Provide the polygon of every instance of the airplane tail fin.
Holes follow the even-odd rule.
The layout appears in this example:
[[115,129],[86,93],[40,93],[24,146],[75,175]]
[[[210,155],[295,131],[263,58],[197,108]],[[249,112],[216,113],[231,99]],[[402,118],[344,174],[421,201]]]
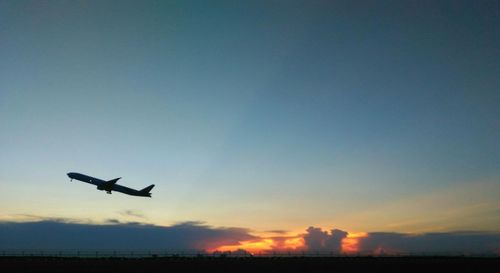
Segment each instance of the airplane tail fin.
[[151,190],[155,185],[153,184],[139,191],[142,193],[149,193]]

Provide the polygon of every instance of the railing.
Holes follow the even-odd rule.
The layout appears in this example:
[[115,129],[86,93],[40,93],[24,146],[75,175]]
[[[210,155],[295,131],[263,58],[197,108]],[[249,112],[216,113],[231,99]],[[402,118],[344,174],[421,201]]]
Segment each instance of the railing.
[[0,257],[50,257],[73,258],[193,258],[197,257],[202,258],[239,258],[262,257],[271,257],[280,258],[293,257],[297,258],[302,257],[343,257],[347,258],[354,257],[450,257],[499,257],[498,255],[492,254],[460,253],[446,252],[448,253],[409,253],[387,254],[381,254],[373,255],[373,253],[351,253],[347,254],[343,253],[322,251],[293,251],[287,252],[271,251],[252,253],[244,251],[232,251],[218,252],[220,251],[211,252],[195,250],[101,250],[78,250],[66,249],[62,250],[20,249],[7,249],[5,250],[0,250]]

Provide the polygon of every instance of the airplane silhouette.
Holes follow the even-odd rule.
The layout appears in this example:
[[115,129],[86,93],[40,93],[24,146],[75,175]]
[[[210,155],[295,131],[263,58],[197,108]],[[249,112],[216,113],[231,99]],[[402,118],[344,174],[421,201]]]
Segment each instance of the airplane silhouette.
[[133,189],[117,184],[116,183],[121,177],[106,181],[96,178],[82,174],[74,172],[69,172],[67,174],[71,181],[74,179],[91,184],[96,185],[98,190],[105,190],[109,195],[113,191],[115,191],[130,195],[136,196],[147,197],[151,197],[150,191],[155,185],[153,184],[141,190],[137,190]]

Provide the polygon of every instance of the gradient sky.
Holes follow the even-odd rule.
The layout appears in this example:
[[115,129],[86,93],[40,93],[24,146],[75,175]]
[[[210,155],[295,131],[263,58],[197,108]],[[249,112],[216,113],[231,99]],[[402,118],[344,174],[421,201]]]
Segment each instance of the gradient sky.
[[[498,1],[0,1],[0,219],[8,220],[35,217],[59,217],[100,222],[112,219],[167,225],[185,221],[201,221],[217,226],[244,227],[261,233],[270,230],[302,231],[311,225],[329,228],[333,226],[352,231],[422,232],[468,230],[500,231],[500,6]],[[123,177],[120,183],[137,189],[155,183],[152,200],[114,193],[110,196],[84,183],[69,181],[65,174],[73,170],[104,179]]]

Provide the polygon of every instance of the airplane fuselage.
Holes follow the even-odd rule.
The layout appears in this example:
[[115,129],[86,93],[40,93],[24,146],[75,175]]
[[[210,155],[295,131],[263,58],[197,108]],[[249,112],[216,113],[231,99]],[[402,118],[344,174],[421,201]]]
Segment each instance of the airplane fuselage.
[[84,174],[73,172],[69,172],[71,173],[67,173],[68,177],[72,180],[74,179],[91,184],[96,185],[98,190],[102,190],[107,192],[107,193],[111,194],[111,191],[115,191],[134,196],[151,197],[151,193],[148,191],[155,185],[152,185],[142,190],[137,190],[120,185],[115,183],[119,178],[110,181],[106,181],[93,177]]

